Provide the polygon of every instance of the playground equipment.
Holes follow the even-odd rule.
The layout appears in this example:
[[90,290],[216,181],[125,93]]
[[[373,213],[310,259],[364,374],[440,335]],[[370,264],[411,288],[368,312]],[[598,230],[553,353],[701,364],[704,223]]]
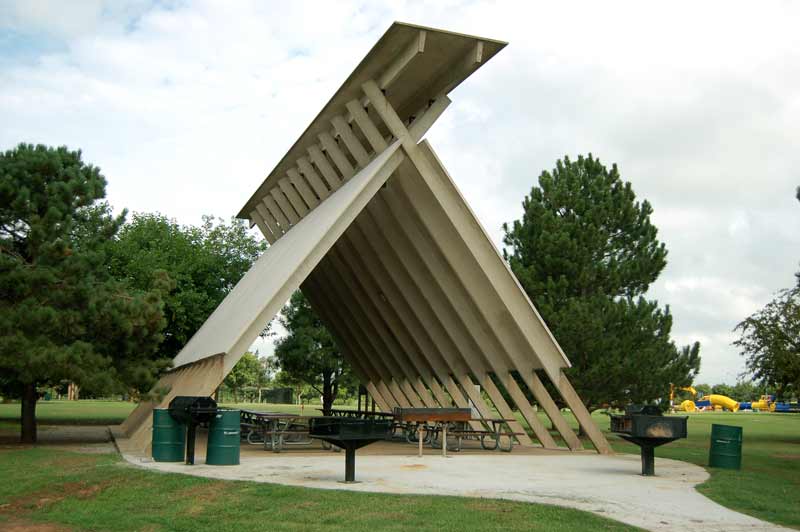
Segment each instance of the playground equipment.
[[687,412],[694,412],[706,409],[726,409],[730,411],[735,412],[740,409],[740,404],[736,401],[726,396],[718,394],[712,394],[705,397],[697,392],[695,388],[691,386],[685,387],[677,387],[671,383],[670,388],[670,406],[673,411],[676,410],[674,403],[675,390],[688,391],[694,396],[694,400],[689,399],[682,401],[677,409]]
[[[733,412],[748,410],[756,412],[772,412],[785,413],[800,412],[800,403],[775,402],[775,395],[762,395],[758,401],[748,402],[739,402],[722,394],[712,394],[705,396],[699,394],[694,387],[676,387],[671,384],[670,393],[670,404],[673,411],[678,410],[688,412],[695,412],[707,410],[727,410]],[[674,404],[674,396],[676,389],[690,392],[695,396],[694,400],[689,399],[682,401],[676,408]]]
[[755,412],[797,413],[800,413],[800,403],[796,402],[777,402],[774,395],[762,395],[758,401],[754,401],[750,403],[740,403],[740,410],[751,410]]
[[754,411],[762,411],[766,412],[775,410],[774,395],[762,395],[758,401],[753,401],[750,405],[750,409]]
[[726,396],[717,394],[712,394],[707,397],[709,402],[716,407],[719,406],[732,412],[736,412],[739,410],[740,406],[738,402]]
[[728,410],[732,412],[737,412],[740,408],[740,404],[734,400],[726,396],[718,394],[711,394],[707,396],[704,396],[701,400],[689,401],[693,405],[685,405],[684,411],[696,411],[719,410]]
[[800,413],[800,401],[793,402],[785,402],[773,403],[771,406],[771,411],[778,413]]
[[[694,412],[696,409],[695,403],[691,400],[684,400],[680,406],[680,410],[688,412]],[[670,407],[671,411],[675,412],[674,399],[676,387],[674,384],[670,384]],[[676,389],[683,391],[689,391],[696,399],[698,393],[694,387],[690,386],[686,387],[679,387]]]

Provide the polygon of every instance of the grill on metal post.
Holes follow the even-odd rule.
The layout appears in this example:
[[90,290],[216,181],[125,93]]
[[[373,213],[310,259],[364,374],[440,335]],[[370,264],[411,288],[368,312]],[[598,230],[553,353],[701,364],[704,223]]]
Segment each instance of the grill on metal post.
[[313,438],[320,439],[345,450],[346,455],[345,472],[345,482],[355,482],[355,450],[376,441],[385,439],[390,435],[393,424],[393,420],[338,417],[317,417],[309,419],[309,435]]
[[187,429],[186,446],[186,464],[193,465],[194,463],[196,429],[197,425],[208,422],[217,414],[217,404],[211,397],[199,396],[176,396],[170,403],[168,408],[170,416],[178,422],[186,425]]
[[617,433],[626,440],[639,446],[641,450],[642,476],[654,476],[654,447],[669,443],[675,440],[687,437],[687,416],[664,416],[657,407],[650,405],[631,405],[625,408],[625,415],[610,415],[611,421],[611,431]]

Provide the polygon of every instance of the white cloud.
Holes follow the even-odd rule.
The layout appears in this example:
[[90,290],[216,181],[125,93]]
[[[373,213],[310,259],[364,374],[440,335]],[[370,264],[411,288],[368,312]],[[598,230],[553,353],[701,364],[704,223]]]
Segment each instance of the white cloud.
[[729,344],[733,326],[790,282],[798,264],[800,208],[792,193],[800,181],[800,90],[800,6],[794,3],[488,2],[212,2],[175,3],[78,1],[70,2],[0,2],[0,150],[22,141],[81,147],[87,160],[100,166],[109,180],[109,198],[116,207],[167,213],[185,223],[197,223],[204,212],[227,217],[239,208],[393,19],[508,40],[511,45],[453,93],[453,106],[430,134],[433,144],[491,236],[501,243],[500,224],[521,215],[520,203],[542,170],[552,168],[557,157],[591,151],[606,163],[617,162],[625,179],[655,207],[654,219],[670,251],[668,268],[649,294],[672,306],[677,341],[703,341],[703,381],[732,380],[743,361]]

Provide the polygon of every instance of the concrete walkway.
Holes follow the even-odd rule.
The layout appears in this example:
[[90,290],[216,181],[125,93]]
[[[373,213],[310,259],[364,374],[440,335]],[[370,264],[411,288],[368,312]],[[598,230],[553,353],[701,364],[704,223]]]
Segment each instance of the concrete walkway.
[[788,530],[724,508],[696,492],[693,487],[709,477],[702,467],[674,460],[656,459],[656,477],[645,478],[640,475],[640,458],[632,455],[605,456],[567,453],[527,455],[493,453],[459,454],[446,458],[439,456],[383,456],[371,454],[358,455],[356,462],[356,484],[341,484],[344,473],[344,455],[331,453],[282,453],[278,455],[263,451],[261,456],[245,453],[239,466],[206,466],[200,459],[195,467],[176,463],[156,463],[145,457],[123,453],[128,462],[149,469],[222,479],[248,480],[314,488],[409,494],[427,494],[495,498],[559,505],[587,511],[653,531],[672,531],[701,530],[705,532],[723,532]]

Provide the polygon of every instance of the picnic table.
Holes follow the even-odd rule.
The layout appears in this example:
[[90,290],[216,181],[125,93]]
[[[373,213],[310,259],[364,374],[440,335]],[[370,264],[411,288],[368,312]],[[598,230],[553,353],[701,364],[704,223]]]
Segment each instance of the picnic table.
[[[330,409],[330,415],[336,417],[360,418],[365,419],[369,419],[373,418],[380,419],[394,419],[395,415],[392,413],[380,412],[364,410],[338,409]],[[316,409],[318,410],[324,414],[324,409]]]
[[[505,452],[513,451],[514,437],[520,434],[511,430],[507,423],[515,421],[514,419],[496,418],[480,418],[471,420],[485,424],[485,430],[476,430],[466,424],[461,427],[457,427],[451,430],[451,434],[457,438],[457,450],[461,450],[462,440],[479,440],[481,447],[486,450],[499,450]],[[507,445],[503,445],[503,437],[507,439]]]
[[[397,420],[405,423],[406,440],[410,443],[418,443],[419,453],[421,457],[423,444],[428,444],[434,448],[442,448],[443,456],[447,456],[447,450],[461,451],[463,440],[477,440],[484,450],[497,450],[509,452],[513,449],[514,437],[520,434],[509,430],[508,423],[516,420],[501,418],[473,418],[470,409],[454,408],[399,408],[394,411]],[[482,425],[484,429],[475,429],[470,425],[476,423]],[[454,438],[452,447],[448,443],[448,434]],[[507,445],[503,444],[504,436],[507,440]]]
[[305,445],[310,445],[314,442],[309,435],[308,419],[315,416],[308,416],[276,412],[262,412],[241,410],[241,436],[251,444],[263,444],[265,449],[269,449],[277,453],[284,450],[284,446]]

